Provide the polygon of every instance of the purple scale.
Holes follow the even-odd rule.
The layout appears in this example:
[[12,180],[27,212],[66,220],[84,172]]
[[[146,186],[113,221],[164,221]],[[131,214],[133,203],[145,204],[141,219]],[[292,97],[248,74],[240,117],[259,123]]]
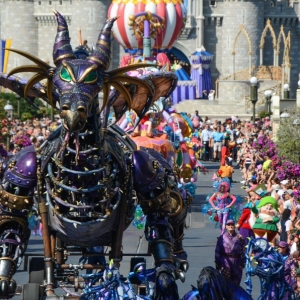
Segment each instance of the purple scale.
[[13,160],[17,162],[16,163],[14,169],[8,169],[5,173],[4,178],[9,182],[14,183],[16,182],[18,186],[29,188],[34,187],[37,181],[37,162],[36,153],[33,146],[30,146],[23,149],[18,153],[16,155]]
[[134,165],[133,169],[133,173],[135,185],[135,188],[137,191],[146,192],[150,191],[154,189],[161,183],[164,178],[165,173],[163,168],[160,166],[157,170],[153,167],[155,159],[148,153],[141,150],[136,150],[138,151],[133,151],[132,155],[133,165]]

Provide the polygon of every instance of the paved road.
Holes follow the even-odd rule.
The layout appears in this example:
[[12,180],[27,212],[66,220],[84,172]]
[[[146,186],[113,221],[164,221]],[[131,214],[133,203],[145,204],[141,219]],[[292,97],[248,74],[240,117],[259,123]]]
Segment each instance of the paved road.
[[[191,226],[186,230],[184,240],[184,247],[188,254],[188,258],[190,263],[190,268],[186,275],[186,279],[185,283],[178,282],[179,291],[181,296],[190,290],[190,285],[196,285],[197,279],[202,268],[206,266],[214,266],[214,251],[217,238],[220,234],[220,230],[213,225],[208,219],[208,216],[203,214],[200,209],[201,205],[205,203],[207,194],[212,192],[212,182],[211,180],[213,173],[218,167],[218,163],[207,162],[206,166],[211,172],[207,175],[200,175],[197,182],[197,193],[191,207],[191,212],[188,216],[187,224]],[[130,226],[124,235],[123,248],[124,253],[146,253],[147,249],[147,243],[143,237],[143,231],[138,230],[134,227]],[[29,245],[28,252],[41,252],[43,248],[41,237],[31,237]],[[28,282],[28,273],[23,271],[17,271],[15,278],[18,284],[23,284]],[[121,274],[125,275],[129,272],[130,264],[130,258],[125,256],[121,265]],[[244,196],[245,192],[241,187],[241,183],[235,183],[231,190],[232,194],[237,195]],[[258,298],[259,284],[257,279],[253,281],[253,299]],[[237,168],[234,175],[235,179],[240,181],[241,173]],[[147,267],[150,268],[154,265],[151,257],[147,257]],[[78,262],[78,257],[73,257],[67,262],[74,263]],[[14,299],[21,299],[21,296],[15,296]],[[245,286],[242,282],[244,288]]]

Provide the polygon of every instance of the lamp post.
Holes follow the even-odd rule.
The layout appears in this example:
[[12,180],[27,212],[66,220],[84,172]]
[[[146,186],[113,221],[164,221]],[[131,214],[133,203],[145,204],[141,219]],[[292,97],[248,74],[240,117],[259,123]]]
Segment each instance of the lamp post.
[[271,113],[271,105],[272,91],[270,90],[266,90],[264,93],[266,99],[267,109],[269,116]]
[[17,116],[19,120],[20,118],[20,105],[21,97],[17,97]]
[[284,89],[284,93],[283,98],[285,99],[289,99],[290,97],[290,93],[289,84],[285,83],[287,84],[284,84],[283,89]]
[[298,85],[296,93],[296,99],[297,109],[300,109],[300,80],[299,80],[297,85]]
[[11,126],[11,122],[13,114],[13,106],[9,103],[11,102],[7,101],[5,107],[4,105],[4,109],[7,115],[8,119],[8,128],[7,135],[6,146],[8,152],[9,150],[10,136]]
[[258,82],[256,77],[251,77],[250,82],[250,99],[253,105],[253,125],[255,122],[255,106],[258,100],[257,97],[257,82]]

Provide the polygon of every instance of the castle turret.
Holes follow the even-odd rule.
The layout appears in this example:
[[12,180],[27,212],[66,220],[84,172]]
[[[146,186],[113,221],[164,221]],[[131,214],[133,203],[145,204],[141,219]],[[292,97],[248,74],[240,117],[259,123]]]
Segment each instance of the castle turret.
[[51,9],[53,9],[61,13],[68,22],[71,40],[71,44],[74,48],[80,44],[78,32],[80,27],[82,35],[82,39],[87,41],[90,48],[96,44],[98,35],[103,25],[107,18],[107,11],[110,4],[110,0],[95,1],[91,0],[63,0],[41,1],[34,0],[34,14],[36,21],[38,24],[38,56],[52,64],[52,51],[53,43],[56,32],[56,18]]
[[[37,54],[37,47],[38,43],[37,38],[37,28],[35,19],[32,13],[33,9],[33,1],[25,0],[18,1],[12,0],[0,0],[0,18],[1,22],[0,31],[0,38],[3,40],[12,39],[11,48],[18,49],[25,51],[30,52],[35,55]],[[17,54],[11,52],[9,55],[7,70],[10,70],[15,67],[24,64],[28,64],[28,60],[25,58]]]
[[[228,76],[239,70],[244,69],[249,67],[249,53],[252,48],[251,59],[251,65],[259,65],[259,49],[260,37],[264,27],[264,1],[251,0],[249,1],[211,1],[205,2],[206,4],[204,11],[205,21],[205,34],[204,43],[208,51],[215,54],[215,65],[220,67],[213,75],[216,77],[221,74],[222,78]],[[242,24],[245,29],[237,39],[237,35],[241,27]],[[232,53],[236,47],[235,56]],[[209,41],[209,45],[206,45],[207,38]],[[210,39],[209,36],[214,36],[214,39]]]

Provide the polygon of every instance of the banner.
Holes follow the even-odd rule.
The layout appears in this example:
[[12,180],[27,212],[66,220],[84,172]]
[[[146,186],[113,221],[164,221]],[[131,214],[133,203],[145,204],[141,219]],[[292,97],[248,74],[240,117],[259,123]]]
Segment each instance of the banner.
[[[12,41],[11,39],[6,39],[8,40],[1,40],[1,50],[0,71],[4,73],[8,72],[7,71],[7,68],[9,56],[9,53],[10,51],[4,49],[10,49]],[[3,93],[4,89],[3,86],[1,90]]]
[[6,39],[8,40],[2,40],[2,72],[5,73],[7,72],[7,68],[9,56],[9,51],[8,51],[3,48],[10,49],[12,41],[11,39]]

